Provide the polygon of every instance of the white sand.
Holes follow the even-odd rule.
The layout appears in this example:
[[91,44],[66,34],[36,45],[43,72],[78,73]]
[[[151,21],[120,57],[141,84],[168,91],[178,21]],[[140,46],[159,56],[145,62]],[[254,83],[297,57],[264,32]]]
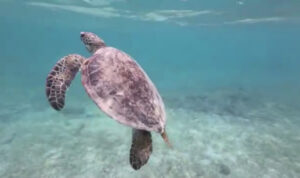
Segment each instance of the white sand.
[[[171,98],[166,98],[168,118],[168,134],[175,149],[170,149],[166,146],[158,134],[153,133],[154,151],[147,165],[138,171],[134,171],[129,164],[129,152],[131,141],[131,129],[121,125],[101,113],[92,102],[85,100],[83,104],[73,98],[69,99],[65,110],[59,113],[47,106],[33,107],[29,104],[19,104],[18,107],[12,106],[2,107],[0,123],[0,177],[33,178],[53,177],[57,178],[70,177],[110,177],[114,178],[135,177],[173,177],[204,177],[211,178],[222,177],[251,178],[255,177],[278,178],[295,178],[300,175],[300,112],[284,105],[266,101],[253,104],[253,100],[235,98],[231,101],[228,96],[221,95],[217,100],[215,94],[211,96]],[[236,112],[229,109],[239,110],[241,111]]]

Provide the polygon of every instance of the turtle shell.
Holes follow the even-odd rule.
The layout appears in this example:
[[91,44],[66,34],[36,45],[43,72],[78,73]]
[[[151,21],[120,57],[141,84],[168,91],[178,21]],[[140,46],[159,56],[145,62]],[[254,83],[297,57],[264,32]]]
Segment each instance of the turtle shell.
[[122,124],[132,127],[132,128],[163,133],[165,126],[166,119],[163,101],[156,88],[145,72],[143,70],[129,55],[117,49],[110,47],[105,47],[100,49],[82,65],[82,83],[86,91],[90,97],[97,105],[97,106],[109,116]]

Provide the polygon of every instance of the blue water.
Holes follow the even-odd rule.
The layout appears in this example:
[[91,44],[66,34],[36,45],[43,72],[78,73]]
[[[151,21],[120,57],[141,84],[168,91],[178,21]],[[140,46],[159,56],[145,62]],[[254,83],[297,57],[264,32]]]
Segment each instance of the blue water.
[[[234,0],[221,2],[188,0],[164,1],[110,0],[38,1],[0,0],[0,80],[1,84],[0,103],[0,177],[202,177],[299,177],[300,173],[300,122],[299,83],[300,69],[300,2],[296,1],[266,0],[262,1]],[[67,96],[65,109],[61,112],[54,111],[47,102],[45,95],[45,80],[49,71],[60,58],[71,53],[77,53],[87,57],[90,56],[79,38],[80,31],[90,31],[96,33],[109,45],[120,49],[131,55],[145,70],[158,88],[165,102],[168,120],[167,127],[174,149],[168,149],[158,135],[153,133],[154,151],[147,165],[137,172],[130,168],[128,157],[131,140],[131,129],[121,125],[110,119],[100,111],[88,97],[81,84],[79,75],[73,82]]]

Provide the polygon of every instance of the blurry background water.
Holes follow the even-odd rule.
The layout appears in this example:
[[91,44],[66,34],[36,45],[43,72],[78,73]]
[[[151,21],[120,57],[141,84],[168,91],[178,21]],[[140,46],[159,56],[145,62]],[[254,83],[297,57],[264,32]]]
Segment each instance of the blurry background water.
[[[64,0],[42,1],[0,0],[0,80],[1,84],[0,101],[0,177],[202,177],[300,177],[300,113],[299,109],[300,73],[300,1],[267,0],[229,0],[222,2],[203,0],[155,0],[149,1],[127,0]],[[89,99],[80,83],[80,76],[73,82],[66,100],[66,107],[62,112],[58,113],[51,109],[46,100],[44,91],[45,79],[49,71],[59,58],[71,53],[78,53],[85,56],[89,56],[79,38],[80,31],[90,31],[99,35],[109,45],[123,50],[137,60],[157,86],[165,101],[168,118],[168,130],[174,149],[168,149],[157,134],[153,134],[154,144],[154,151],[147,165],[137,172],[132,170],[127,159],[131,141],[131,129],[121,125],[105,116]]]

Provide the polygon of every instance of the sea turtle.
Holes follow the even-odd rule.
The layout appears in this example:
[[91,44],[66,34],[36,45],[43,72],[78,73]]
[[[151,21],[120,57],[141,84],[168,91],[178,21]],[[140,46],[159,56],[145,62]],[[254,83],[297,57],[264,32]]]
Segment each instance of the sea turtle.
[[124,52],[115,48],[106,46],[103,40],[93,33],[89,32],[81,32],[80,37],[85,46],[92,56],[86,59],[78,54],[71,54],[60,59],[51,70],[46,80],[46,92],[47,98],[50,104],[54,109],[59,111],[64,107],[65,93],[79,70],[81,74],[82,83],[88,95],[104,113],[120,123],[133,128],[132,131],[132,143],[130,151],[130,164],[136,170],[140,169],[148,160],[152,152],[151,130],[160,133],[165,142],[170,146],[166,132],[166,119],[164,105],[162,99],[155,86],[144,71],[137,62]]

